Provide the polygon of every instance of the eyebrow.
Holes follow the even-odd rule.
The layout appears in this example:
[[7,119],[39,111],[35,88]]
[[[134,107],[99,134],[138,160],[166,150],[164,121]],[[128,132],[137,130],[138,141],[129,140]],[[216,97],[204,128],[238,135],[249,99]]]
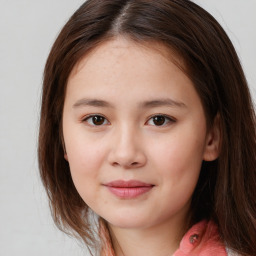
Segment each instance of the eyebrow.
[[72,106],[75,108],[83,106],[89,106],[100,107],[104,107],[113,108],[113,104],[112,106],[109,102],[103,100],[95,99],[88,99],[84,98],[79,100]]
[[[139,103],[139,107],[142,108],[148,108],[165,106],[174,107],[184,108],[188,107],[182,102],[179,102],[171,99],[169,98],[162,98],[160,99],[156,99],[143,102]],[[85,98],[78,100],[73,106],[73,108],[81,107],[86,106],[101,107],[110,108],[114,108],[114,106],[110,103],[106,101],[98,99],[90,99]]]
[[159,99],[146,101],[139,104],[140,107],[144,108],[159,107],[164,106],[175,107],[184,108],[188,107],[182,102],[179,102],[171,99],[169,98],[162,98],[164,99]]

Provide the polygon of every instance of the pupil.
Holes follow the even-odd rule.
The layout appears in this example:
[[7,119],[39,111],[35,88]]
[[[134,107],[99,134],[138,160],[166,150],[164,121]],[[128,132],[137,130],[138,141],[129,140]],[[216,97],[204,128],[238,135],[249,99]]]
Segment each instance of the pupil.
[[165,121],[165,117],[161,116],[155,116],[153,119],[154,124],[158,126],[163,125]]
[[93,123],[96,125],[102,125],[104,122],[104,117],[98,116],[94,116],[93,119]]

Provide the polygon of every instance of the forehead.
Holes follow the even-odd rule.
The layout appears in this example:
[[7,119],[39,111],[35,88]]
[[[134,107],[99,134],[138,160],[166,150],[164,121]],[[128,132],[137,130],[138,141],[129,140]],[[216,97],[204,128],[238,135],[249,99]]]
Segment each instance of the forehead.
[[196,102],[200,105],[199,99],[192,82],[181,69],[182,62],[179,58],[163,45],[158,43],[153,43],[141,44],[122,38],[107,41],[99,45],[82,58],[73,69],[68,81],[66,93],[65,104],[76,106],[78,101],[81,106],[80,101],[86,99],[86,102],[105,101],[120,108],[127,109],[128,106],[136,106],[141,102],[154,102],[165,99],[171,98],[172,102],[181,102],[185,103],[184,105],[191,106]]
[[[80,94],[82,91],[87,94],[93,94],[105,91],[104,97],[109,97],[112,91],[115,98],[120,90],[128,90],[129,96],[133,90],[139,93],[147,93],[148,97],[153,97],[155,93],[163,93],[170,92],[169,88],[173,84],[183,84],[189,86],[193,86],[190,80],[180,68],[181,63],[180,59],[163,45],[155,42],[148,42],[143,45],[125,38],[119,37],[100,44],[91,51],[80,60],[73,69],[68,81],[67,90],[68,94]],[[177,90],[177,86],[173,86],[172,91]]]
[[[145,55],[148,55],[156,61],[160,56],[162,57],[161,61],[165,61],[168,63],[172,62],[175,65],[182,71],[186,74],[185,62],[181,56],[171,48],[167,46],[160,42],[154,41],[147,41],[139,42],[123,36],[119,36],[114,38],[109,39],[98,44],[84,55],[80,58],[73,68],[69,76],[69,80],[73,78],[85,66],[95,55],[99,58],[101,62],[106,61],[115,54],[120,59],[118,60],[123,61],[124,54],[131,53],[136,54],[138,58],[141,57],[145,58]],[[137,63],[132,63],[135,65]]]

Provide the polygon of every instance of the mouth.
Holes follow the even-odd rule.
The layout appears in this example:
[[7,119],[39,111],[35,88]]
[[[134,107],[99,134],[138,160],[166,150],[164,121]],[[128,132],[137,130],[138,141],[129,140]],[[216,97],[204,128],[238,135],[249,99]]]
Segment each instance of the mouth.
[[115,180],[117,181],[113,181],[106,184],[104,184],[111,193],[120,198],[125,199],[131,199],[136,198],[144,194],[149,192],[154,186],[153,184],[150,184],[135,180],[123,181],[125,180]]

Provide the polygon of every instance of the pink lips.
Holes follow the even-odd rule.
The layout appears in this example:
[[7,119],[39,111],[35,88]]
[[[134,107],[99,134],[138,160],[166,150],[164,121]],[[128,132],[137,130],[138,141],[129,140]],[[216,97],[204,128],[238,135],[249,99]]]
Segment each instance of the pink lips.
[[135,180],[125,181],[121,180],[117,180],[106,184],[105,185],[109,190],[109,191],[115,195],[120,198],[126,199],[130,199],[135,198],[149,191],[153,188],[154,185],[150,184],[149,184]]

